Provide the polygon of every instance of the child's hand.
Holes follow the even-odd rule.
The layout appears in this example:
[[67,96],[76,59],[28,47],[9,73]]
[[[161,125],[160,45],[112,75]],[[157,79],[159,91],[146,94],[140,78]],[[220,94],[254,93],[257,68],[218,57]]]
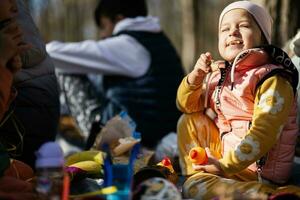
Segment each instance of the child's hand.
[[203,82],[202,81],[206,74],[213,70],[211,70],[211,67],[212,57],[210,52],[206,52],[205,54],[201,54],[195,65],[193,70],[188,76],[188,80],[189,84],[194,85],[199,85]]
[[220,166],[218,159],[215,158],[211,153],[209,149],[210,148],[205,148],[208,159],[208,163],[205,165],[199,165],[193,164],[193,169],[199,171],[203,171],[209,173],[211,173],[217,175],[222,175],[224,174],[223,171]]

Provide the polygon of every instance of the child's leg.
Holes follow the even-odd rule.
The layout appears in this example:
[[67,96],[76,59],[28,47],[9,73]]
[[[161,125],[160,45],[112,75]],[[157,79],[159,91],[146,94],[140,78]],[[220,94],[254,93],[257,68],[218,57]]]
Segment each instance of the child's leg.
[[289,193],[295,194],[300,197],[300,187],[295,185],[288,185],[286,186],[278,187],[274,193],[272,194],[276,194]]
[[201,172],[196,173],[192,168],[192,164],[188,158],[188,154],[191,148],[196,146],[209,147],[212,152],[217,158],[221,158],[221,144],[218,130],[214,123],[206,116],[201,113],[193,113],[191,114],[186,114],[182,115],[178,122],[177,130],[178,138],[178,148],[181,168],[183,175],[188,175],[195,174],[185,182],[183,186],[183,193],[185,198],[198,199],[210,199],[218,196],[225,199],[225,195],[229,197],[235,196],[236,199],[244,199],[249,196],[254,197],[251,199],[267,199],[268,195],[284,192],[288,192],[300,195],[300,188],[295,186],[289,186],[277,188],[276,186],[262,184],[256,181],[256,173],[250,173],[249,170],[245,170],[230,179],[224,178],[211,174]]
[[219,176],[207,173],[199,172],[191,177],[184,183],[183,188],[183,195],[185,198],[198,199],[212,199],[216,197],[219,199],[267,199],[268,195],[275,193],[275,186],[262,184],[255,181],[250,181],[246,182],[230,179],[219,177]]
[[181,170],[184,175],[190,175],[196,172],[192,168],[192,164],[188,157],[189,152],[192,148],[197,146],[204,147],[209,147],[213,155],[214,155],[218,158],[222,157],[221,156],[221,145],[219,136],[219,132],[213,121],[208,118],[207,116],[202,113],[193,113],[189,114],[183,114],[179,120],[177,125],[178,143],[178,147],[179,155]]

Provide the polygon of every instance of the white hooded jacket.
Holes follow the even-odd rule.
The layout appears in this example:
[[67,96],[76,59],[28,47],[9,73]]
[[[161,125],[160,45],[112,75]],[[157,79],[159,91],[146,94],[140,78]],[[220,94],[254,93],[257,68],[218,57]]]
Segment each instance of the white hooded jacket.
[[[126,34],[122,34],[117,36],[98,41],[90,40],[79,42],[64,43],[56,41],[51,42],[46,45],[47,51],[50,55],[58,72],[66,74],[96,74],[94,73],[105,75],[121,75],[134,78],[140,77],[146,73],[150,65],[151,59],[149,52],[134,38]],[[150,16],[145,17],[126,18],[117,23],[114,29],[113,34],[115,35],[122,31],[136,31],[159,32],[161,31],[158,18]]]

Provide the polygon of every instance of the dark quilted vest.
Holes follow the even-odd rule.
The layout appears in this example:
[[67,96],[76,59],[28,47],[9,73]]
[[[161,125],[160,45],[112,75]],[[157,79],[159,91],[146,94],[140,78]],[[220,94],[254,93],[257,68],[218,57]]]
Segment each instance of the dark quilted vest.
[[117,34],[127,34],[133,37],[139,42],[150,52],[151,60],[150,68],[148,70],[145,75],[139,78],[131,78],[120,76],[106,76],[104,79],[104,87],[107,98],[117,105],[125,109],[137,124],[137,131],[141,132],[142,136],[142,144],[148,147],[154,147],[161,138],[172,131],[176,131],[177,120],[178,120],[180,114],[176,107],[176,95],[177,89],[184,75],[180,59],[171,43],[163,33],[155,33],[135,31],[128,31]]

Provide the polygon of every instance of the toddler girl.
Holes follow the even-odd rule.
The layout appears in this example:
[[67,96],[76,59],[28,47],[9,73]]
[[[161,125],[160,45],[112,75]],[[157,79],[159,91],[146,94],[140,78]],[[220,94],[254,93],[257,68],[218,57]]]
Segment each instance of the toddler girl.
[[[178,122],[178,144],[181,168],[184,175],[190,176],[185,183],[183,189],[185,197],[196,199],[211,199],[221,192],[228,192],[227,187],[233,188],[236,193],[249,195],[254,194],[265,195],[288,191],[300,195],[300,189],[294,186],[282,187],[277,186],[288,182],[293,162],[295,143],[298,132],[296,121],[296,114],[295,93],[298,81],[298,73],[288,56],[280,49],[270,45],[271,39],[272,20],[269,14],[261,7],[248,1],[238,1],[227,6],[222,12],[219,19],[219,52],[224,61],[213,62],[213,56],[208,52],[201,54],[192,72],[185,77],[179,87],[177,97],[177,104],[180,110],[185,113]],[[205,147],[209,162],[205,165],[197,165],[192,163],[188,156],[190,149],[197,146]]]

